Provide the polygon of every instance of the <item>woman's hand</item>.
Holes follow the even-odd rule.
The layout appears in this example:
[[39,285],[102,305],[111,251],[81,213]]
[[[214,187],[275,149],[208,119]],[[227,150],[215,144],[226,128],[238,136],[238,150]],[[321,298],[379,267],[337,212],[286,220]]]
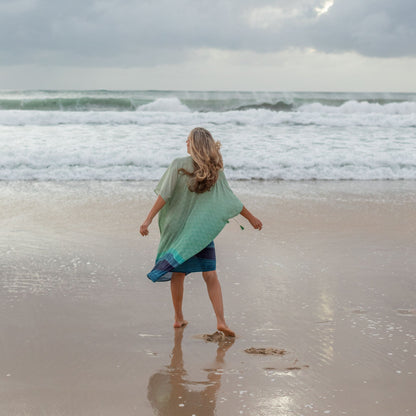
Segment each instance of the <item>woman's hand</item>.
[[263,225],[262,223],[258,218],[251,214],[251,213],[247,208],[243,206],[243,210],[239,213],[248,220],[253,227],[254,228],[260,230],[261,230]]
[[261,230],[263,225],[261,221],[257,218],[253,216],[249,218],[249,220],[250,224],[256,229]]
[[146,220],[140,227],[140,234],[143,236],[147,236],[149,233],[148,228],[151,222],[151,221]]
[[165,204],[165,202],[161,196],[159,195],[156,200],[148,215],[146,219],[140,227],[140,234],[143,236],[147,236],[149,233],[148,228],[151,223],[153,219],[162,208]]

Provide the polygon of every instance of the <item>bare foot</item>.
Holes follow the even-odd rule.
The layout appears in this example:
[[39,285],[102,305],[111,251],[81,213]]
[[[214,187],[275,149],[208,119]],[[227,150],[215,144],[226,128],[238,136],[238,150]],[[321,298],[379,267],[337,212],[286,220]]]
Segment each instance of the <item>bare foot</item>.
[[184,320],[175,320],[174,324],[173,325],[174,328],[178,328],[185,327],[188,323],[188,321]]
[[218,325],[217,328],[220,331],[224,333],[224,335],[228,336],[229,337],[235,337],[235,333],[225,325]]

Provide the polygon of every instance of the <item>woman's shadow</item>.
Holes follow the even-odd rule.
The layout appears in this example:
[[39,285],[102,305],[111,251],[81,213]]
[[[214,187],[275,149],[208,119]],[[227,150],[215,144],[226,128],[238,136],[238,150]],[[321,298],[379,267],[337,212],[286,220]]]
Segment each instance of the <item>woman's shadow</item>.
[[207,381],[192,381],[187,378],[187,373],[184,367],[182,348],[182,341],[184,328],[175,329],[174,340],[174,346],[172,351],[170,364],[166,366],[166,370],[161,370],[152,375],[149,380],[148,389],[148,399],[156,414],[163,416],[188,415],[209,416],[215,414],[216,402],[216,396],[221,384],[222,371],[218,371],[224,366],[224,359],[226,351],[234,344],[234,338],[227,338],[218,342],[214,366],[215,368],[207,369]]

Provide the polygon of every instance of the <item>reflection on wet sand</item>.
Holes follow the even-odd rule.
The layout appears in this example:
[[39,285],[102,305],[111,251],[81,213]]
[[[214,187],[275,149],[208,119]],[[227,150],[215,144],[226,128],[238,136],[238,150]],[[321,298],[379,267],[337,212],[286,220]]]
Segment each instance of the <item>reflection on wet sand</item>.
[[222,371],[217,371],[223,367],[225,353],[234,344],[234,339],[229,338],[219,341],[215,359],[215,368],[207,370],[207,381],[194,381],[186,379],[187,373],[184,367],[184,363],[182,349],[182,341],[184,328],[175,329],[174,341],[174,345],[171,356],[171,361],[165,370],[161,370],[152,375],[149,380],[148,389],[148,398],[156,414],[173,416],[178,415],[190,415],[207,416],[215,414],[216,404],[216,396],[221,384]]

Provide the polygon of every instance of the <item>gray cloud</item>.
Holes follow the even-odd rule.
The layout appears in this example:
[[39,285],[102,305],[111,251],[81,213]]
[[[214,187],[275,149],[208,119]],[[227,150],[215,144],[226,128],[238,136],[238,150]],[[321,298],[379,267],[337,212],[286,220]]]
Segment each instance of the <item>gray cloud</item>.
[[310,33],[314,45],[322,51],[332,52],[355,51],[363,55],[370,56],[385,57],[416,56],[416,5],[414,0],[401,0],[397,1],[377,0],[343,0],[336,1],[328,13],[320,18],[320,22],[311,28]]
[[413,0],[336,0],[327,13],[317,17],[316,7],[323,7],[325,0],[282,0],[278,1],[256,0],[102,0],[98,1],[78,0],[0,0],[0,65],[28,63],[58,65],[152,66],[156,64],[181,62],[194,50],[200,48],[211,48],[267,52],[280,51],[291,47],[310,48],[326,52],[355,51],[363,55],[383,57],[416,56],[416,7]]

